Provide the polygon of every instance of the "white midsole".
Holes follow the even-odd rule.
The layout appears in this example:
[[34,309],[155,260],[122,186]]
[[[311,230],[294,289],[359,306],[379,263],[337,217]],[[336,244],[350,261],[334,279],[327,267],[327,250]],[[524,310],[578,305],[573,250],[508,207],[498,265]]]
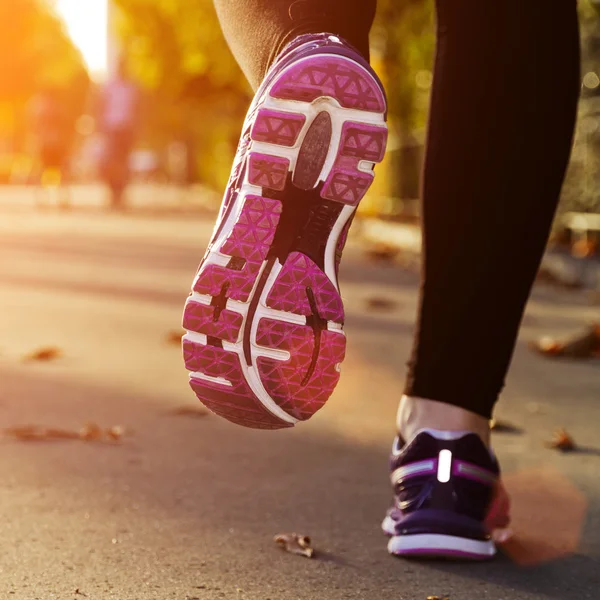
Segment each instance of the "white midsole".
[[417,555],[421,554],[436,555],[473,555],[479,557],[493,557],[497,551],[493,540],[483,541],[441,534],[415,534],[411,535],[392,536],[388,543],[388,551],[392,554],[408,555],[412,554]]

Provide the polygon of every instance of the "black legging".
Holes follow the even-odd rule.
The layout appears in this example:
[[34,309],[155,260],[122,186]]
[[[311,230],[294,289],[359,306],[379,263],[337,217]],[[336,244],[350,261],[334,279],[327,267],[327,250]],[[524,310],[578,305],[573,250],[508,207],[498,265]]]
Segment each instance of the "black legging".
[[[423,187],[424,264],[418,325],[405,393],[460,406],[489,418],[502,387],[513,352],[520,322],[547,240],[570,152],[580,82],[578,24],[575,0],[437,0],[437,47]],[[215,0],[218,14],[230,45],[252,85],[257,86],[274,57],[289,40],[302,33],[332,32],[342,37],[368,56],[368,34],[375,14],[376,0]]]

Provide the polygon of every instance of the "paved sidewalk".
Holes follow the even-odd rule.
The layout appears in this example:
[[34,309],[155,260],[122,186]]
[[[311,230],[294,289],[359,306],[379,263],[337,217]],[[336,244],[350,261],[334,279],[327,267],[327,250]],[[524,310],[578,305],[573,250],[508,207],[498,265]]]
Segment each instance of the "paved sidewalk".
[[[394,265],[370,261],[357,239],[352,237],[341,272],[349,345],[341,383],[330,403],[311,421],[290,432],[259,432],[241,429],[213,417],[197,418],[172,414],[179,407],[198,407],[187,385],[179,348],[165,341],[168,333],[179,326],[184,299],[213,225],[209,218],[145,213],[120,215],[82,209],[66,213],[18,208],[0,199],[0,427],[31,423],[77,429],[85,421],[124,426],[128,432],[120,445],[68,441],[28,443],[0,438],[4,453],[0,464],[3,558],[0,570],[0,597],[18,600],[346,600],[422,600],[435,595],[453,600],[596,600],[600,583],[600,446],[596,427],[600,420],[600,364],[552,362],[530,353],[525,342],[542,334],[570,332],[597,313],[577,295],[540,286],[529,305],[514,365],[497,415],[516,426],[516,433],[495,434],[495,445],[515,500],[517,539],[537,564],[525,567],[518,547],[490,564],[471,565],[395,560],[387,555],[379,524],[390,498],[386,470],[396,404],[401,391],[416,309],[417,275]],[[290,530],[311,535],[321,556],[311,561],[281,552],[272,542],[273,535]],[[562,455],[543,446],[557,426],[565,426],[584,451]],[[25,354],[48,344],[62,349],[63,357],[48,363],[23,362]]]

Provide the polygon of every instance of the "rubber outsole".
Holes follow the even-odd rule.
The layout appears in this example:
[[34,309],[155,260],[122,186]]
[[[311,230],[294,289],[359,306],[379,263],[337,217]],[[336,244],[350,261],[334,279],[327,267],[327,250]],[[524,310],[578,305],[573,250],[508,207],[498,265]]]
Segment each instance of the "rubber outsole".
[[275,77],[255,111],[242,181],[198,271],[184,311],[183,325],[188,332],[182,339],[186,368],[191,371],[190,383],[198,398],[212,411],[239,425],[265,429],[279,429],[307,419],[323,406],[337,384],[345,353],[344,312],[337,281],[337,263],[350,219],[373,179],[373,165],[383,159],[386,144],[385,99],[379,83],[365,67],[343,56],[330,53],[309,56],[291,63]]

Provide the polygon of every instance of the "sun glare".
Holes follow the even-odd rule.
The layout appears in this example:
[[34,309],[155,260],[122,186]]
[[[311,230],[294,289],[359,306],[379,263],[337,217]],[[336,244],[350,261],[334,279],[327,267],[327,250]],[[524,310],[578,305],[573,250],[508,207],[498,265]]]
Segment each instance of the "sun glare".
[[108,50],[107,29],[108,12],[107,5],[107,0],[56,0],[56,7],[59,14],[64,20],[71,38],[79,48],[92,74],[101,75],[107,71],[107,54]]

